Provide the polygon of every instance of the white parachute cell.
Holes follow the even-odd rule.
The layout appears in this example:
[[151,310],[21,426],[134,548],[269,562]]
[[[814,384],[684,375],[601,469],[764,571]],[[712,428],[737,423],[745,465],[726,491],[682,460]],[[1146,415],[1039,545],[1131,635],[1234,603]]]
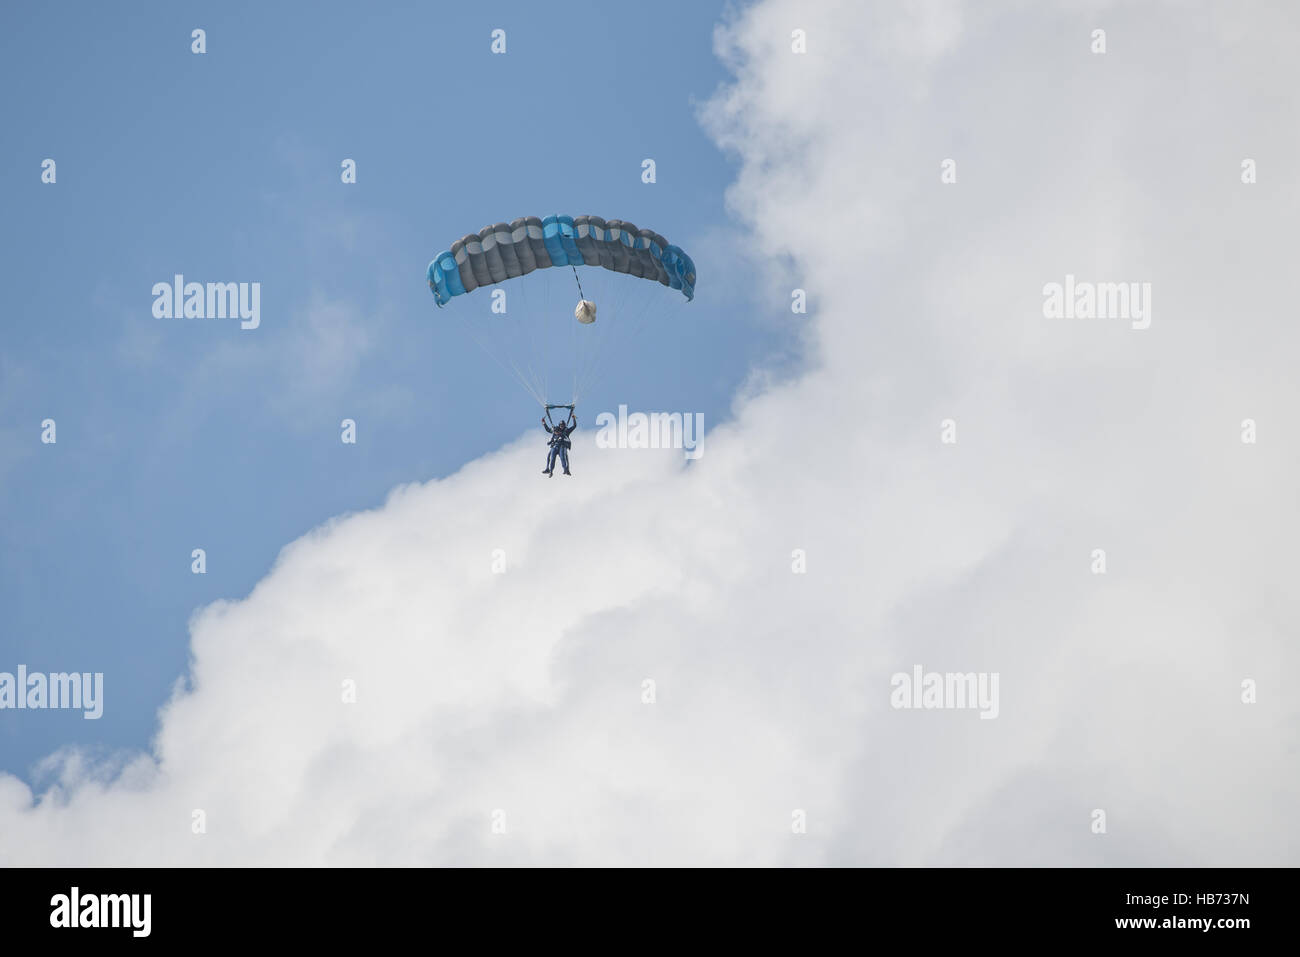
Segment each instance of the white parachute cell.
[[578,302],[574,312],[575,317],[580,323],[587,324],[593,323],[596,318],[597,308],[594,302],[583,299]]

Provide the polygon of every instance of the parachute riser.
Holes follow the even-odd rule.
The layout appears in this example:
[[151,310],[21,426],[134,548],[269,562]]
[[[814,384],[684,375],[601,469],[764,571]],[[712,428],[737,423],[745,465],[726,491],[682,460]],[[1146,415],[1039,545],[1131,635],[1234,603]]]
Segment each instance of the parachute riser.
[[572,404],[547,404],[545,407],[545,415],[548,421],[554,426],[550,413],[552,409],[568,409],[572,415],[576,406]]

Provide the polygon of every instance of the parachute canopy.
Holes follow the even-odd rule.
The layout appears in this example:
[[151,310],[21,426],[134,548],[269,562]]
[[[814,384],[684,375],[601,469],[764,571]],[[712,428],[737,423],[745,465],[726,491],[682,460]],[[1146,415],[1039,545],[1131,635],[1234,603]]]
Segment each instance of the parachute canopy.
[[552,216],[518,218],[507,224],[501,222],[465,236],[429,263],[427,281],[440,307],[456,296],[553,266],[598,266],[611,271],[654,281],[682,292],[688,301],[693,298],[696,280],[695,265],[688,255],[656,233],[621,220],[605,220],[596,216]]
[[[617,219],[558,216],[525,217],[489,226],[458,241],[429,264],[426,278],[440,308],[457,299],[456,305],[444,312],[451,326],[464,331],[542,406],[565,400],[574,405],[604,374],[637,353],[632,348],[648,317],[665,315],[693,298],[696,284],[695,264],[686,253],[654,232]],[[481,297],[466,294],[487,286],[495,287]],[[668,292],[680,290],[684,300]]]

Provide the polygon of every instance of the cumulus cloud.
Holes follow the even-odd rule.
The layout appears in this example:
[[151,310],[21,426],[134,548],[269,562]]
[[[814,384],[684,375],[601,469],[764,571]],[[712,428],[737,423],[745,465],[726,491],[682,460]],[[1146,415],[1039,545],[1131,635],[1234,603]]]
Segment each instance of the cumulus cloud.
[[[1298,196],[1287,176],[1300,132],[1278,90],[1294,90],[1295,11],[1167,7],[822,3],[773,0],[720,27],[716,47],[735,75],[701,113],[710,134],[740,161],[729,207],[769,256],[792,264],[809,300],[805,373],[747,394],[689,465],[679,453],[597,449],[588,431],[574,444],[575,477],[519,488],[540,467],[535,436],[510,445],[439,481],[398,488],[380,509],[338,518],[291,545],[248,597],[203,608],[192,621],[192,672],[162,712],[154,747],[109,778],[67,754],[42,792],[0,775],[0,863],[599,864],[1297,864],[1297,711],[1288,694],[1298,621],[1286,574],[1296,533],[1295,332],[1286,283]],[[914,667],[1000,674],[1000,715],[891,709],[890,676]],[[1065,277],[1153,283],[1153,324],[1043,318],[1042,287]],[[1111,53],[1089,54],[1089,32],[1105,26]],[[1260,183],[1240,183],[1244,157],[1259,161]],[[790,289],[769,289],[772,312],[788,310]],[[1239,441],[1244,418],[1259,422],[1258,444]],[[958,443],[940,444],[940,421],[956,421]],[[1258,681],[1259,703],[1240,703],[1244,679]],[[938,181],[945,158],[957,160],[957,183]],[[1091,833],[1092,810],[1106,811],[1107,834]],[[807,31],[807,54],[790,51],[794,29]],[[794,810],[807,812],[807,834],[790,833]],[[1106,549],[1107,574],[1090,573],[1096,548]],[[343,681],[356,681],[357,703],[340,704]],[[206,812],[206,834],[190,833],[193,809]],[[806,552],[807,573],[791,573],[793,551]]]

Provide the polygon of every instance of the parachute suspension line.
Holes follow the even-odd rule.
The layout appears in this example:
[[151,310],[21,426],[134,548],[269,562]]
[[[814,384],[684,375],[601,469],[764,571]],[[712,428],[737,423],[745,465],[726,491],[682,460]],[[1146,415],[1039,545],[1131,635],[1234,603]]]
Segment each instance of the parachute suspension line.
[[[528,298],[527,283],[517,287],[523,299],[523,310],[515,312],[517,316],[522,316],[514,324],[518,329],[522,329],[524,336],[529,344],[524,361],[529,375],[544,403],[546,390],[544,374],[534,369],[533,362],[535,357],[539,362],[543,356],[538,346],[536,324],[533,320],[533,310]],[[516,331],[513,335],[516,339],[520,336]],[[503,351],[509,352],[503,346]]]
[[[640,308],[630,304],[627,312],[628,318],[624,319],[622,315],[618,316],[621,331],[620,348],[626,349],[637,340],[650,323],[646,322],[646,318],[650,311],[652,299],[647,296],[641,300]],[[581,391],[585,391],[603,378],[608,364],[608,356],[613,350],[602,349],[595,357],[594,363],[588,368],[581,386]],[[628,299],[625,292],[623,300]]]
[[[604,322],[599,322],[593,325],[581,325],[576,320],[572,326],[573,340],[573,368],[572,401],[576,404],[584,392],[585,370],[603,338],[604,326],[609,320],[610,313],[606,310]],[[593,294],[604,304],[604,308],[608,311],[606,289],[599,276],[593,276],[597,286]],[[585,294],[580,290],[580,294],[585,301]]]
[[551,335],[546,321],[550,314],[549,305],[551,286],[550,277],[546,276],[547,280],[543,283],[545,291],[545,302],[538,326],[543,339],[541,355],[543,359],[543,394],[546,398],[544,402],[549,400],[549,375],[552,363]]
[[[578,400],[582,365],[584,364],[587,350],[592,340],[594,331],[590,325],[584,325],[578,321],[576,308],[570,327],[569,353],[570,359],[569,367],[572,371],[570,397],[570,402],[576,404]],[[585,301],[585,294],[579,286],[580,302]],[[596,289],[596,294],[599,295],[600,290]]]
[[628,322],[623,317],[634,309],[634,301],[639,298],[644,307],[648,305],[652,298],[638,282],[621,281],[612,275],[607,286],[611,294],[617,292],[614,304],[614,310],[596,343],[596,347],[592,350],[583,374],[583,392],[591,385],[597,369],[603,364],[603,360],[614,351],[614,346],[620,344],[627,333]]
[[[624,308],[636,287],[636,283],[628,282],[628,277],[611,274],[598,291],[601,299],[605,301],[605,322],[598,325],[576,371],[577,383],[575,391],[575,399],[585,394],[595,382],[595,373],[612,349],[613,344],[622,340],[626,333],[627,322],[624,318]],[[642,299],[648,306],[649,296]]]
[[[585,392],[586,371],[594,359],[600,352],[607,335],[612,318],[617,316],[617,308],[612,314],[609,310],[609,284],[603,280],[599,273],[593,277],[597,284],[595,294],[602,303],[605,310],[605,320],[594,325],[584,326],[580,333],[578,323],[574,323],[574,364],[573,400],[575,404]],[[583,337],[580,341],[576,338],[579,334]],[[579,283],[580,295],[584,296]]]
[[[515,379],[530,395],[536,401],[542,406],[546,405],[544,397],[539,394],[532,381],[520,371],[513,361],[503,362],[484,342],[476,331],[465,333],[500,367],[508,374],[512,374]],[[463,323],[456,323],[457,327]]]
[[541,355],[535,347],[528,348],[523,356],[516,356],[517,350],[511,345],[519,340],[519,330],[523,331],[528,340],[534,340],[537,333],[530,319],[531,311],[529,307],[526,285],[518,288],[523,297],[523,309],[510,309],[508,303],[503,316],[489,315],[486,323],[493,342],[493,348],[489,354],[504,368],[508,365],[515,377],[539,404],[544,405],[546,401],[546,382],[545,369],[534,367],[534,359]]
[[[545,404],[544,392],[539,386],[540,381],[539,377],[529,363],[526,369],[521,369],[519,363],[510,355],[509,350],[503,347],[499,336],[493,336],[494,344],[493,348],[489,353],[507,372],[512,372],[517,380],[539,404]],[[497,356],[505,356],[505,363],[501,361]]]
[[[486,338],[492,343],[490,350],[478,334],[477,323],[467,315],[466,320],[475,331],[474,338],[484,350],[506,371],[512,371],[516,379],[537,401],[544,403],[544,389],[540,387],[541,378],[533,368],[531,362],[524,363],[522,367],[511,354],[511,350],[505,344],[513,337],[509,326],[513,325],[508,307],[506,312],[500,316],[490,312],[484,322]],[[528,323],[513,323],[521,326]]]
[[[580,304],[585,301],[585,295],[581,284],[581,280],[574,264],[570,263],[571,269],[578,291]],[[577,362],[575,366],[571,394],[571,402],[576,404],[578,396],[578,375]],[[570,355],[576,357],[577,353],[577,323],[575,322],[572,327]]]

